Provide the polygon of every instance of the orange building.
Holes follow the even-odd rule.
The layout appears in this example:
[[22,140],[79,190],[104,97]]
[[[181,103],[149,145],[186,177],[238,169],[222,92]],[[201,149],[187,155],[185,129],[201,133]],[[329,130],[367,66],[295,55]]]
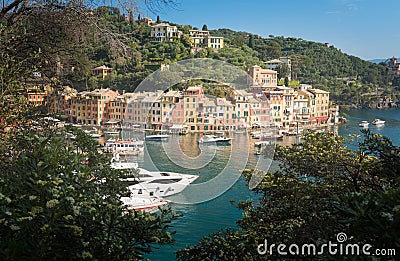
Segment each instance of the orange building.
[[99,125],[103,124],[107,121],[108,115],[108,107],[109,101],[113,99],[119,95],[117,91],[113,91],[109,89],[97,89],[93,91],[87,91],[78,93],[77,96],[71,99],[71,112],[70,121],[82,124],[91,125]]

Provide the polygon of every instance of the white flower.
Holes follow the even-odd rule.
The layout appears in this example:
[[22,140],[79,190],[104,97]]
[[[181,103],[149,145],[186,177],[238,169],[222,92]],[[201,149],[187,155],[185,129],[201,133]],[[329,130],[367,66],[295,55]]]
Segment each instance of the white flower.
[[15,225],[11,225],[10,227],[12,231],[13,229],[15,231],[20,229],[20,227]]
[[48,208],[52,208],[58,204],[60,202],[56,199],[52,199],[54,200],[51,200],[46,203],[46,207]]

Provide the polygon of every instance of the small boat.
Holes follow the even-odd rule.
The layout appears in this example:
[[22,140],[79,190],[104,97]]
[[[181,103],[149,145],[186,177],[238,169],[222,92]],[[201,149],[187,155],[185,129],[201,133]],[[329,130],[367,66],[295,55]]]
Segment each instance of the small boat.
[[359,125],[360,127],[367,128],[369,126],[369,122],[364,120],[360,122]]
[[294,123],[290,123],[289,127],[287,128],[285,132],[286,136],[296,136],[300,135],[303,131],[303,125],[299,122],[292,122]]
[[109,151],[136,151],[140,152],[144,151],[144,141],[140,140],[132,139],[125,140],[117,139],[110,139],[105,142],[105,144],[102,150]]
[[265,141],[270,140],[277,140],[282,141],[283,139],[283,135],[281,134],[275,134],[271,132],[266,132],[268,133],[262,133],[260,137],[261,139],[261,140]]
[[170,137],[169,136],[168,134],[157,134],[153,135],[147,135],[145,138],[145,140],[152,141],[159,141],[166,140]]
[[270,141],[265,140],[263,141],[255,142],[254,144],[255,150],[254,154],[257,155],[261,155],[268,145],[272,144],[271,143]]
[[382,120],[377,118],[378,119],[374,119],[372,122],[372,124],[377,125],[384,125],[385,123],[386,122]]
[[188,130],[181,130],[183,131],[179,131],[178,134],[181,135],[187,135],[189,133]]
[[166,206],[169,202],[167,200],[153,196],[154,197],[145,197],[147,196],[140,197],[135,196],[131,197],[121,197],[121,201],[126,205],[128,210],[144,211],[145,212],[154,213],[158,211],[160,207]]
[[75,140],[76,138],[76,137],[73,133],[67,132],[65,136],[67,139]]
[[259,141],[261,142],[256,142],[254,143],[254,147],[261,148],[263,146],[269,145],[271,143],[268,141]]
[[104,134],[109,135],[119,135],[119,132],[117,131],[105,131]]
[[198,143],[222,143],[229,144],[231,140],[231,138],[225,137],[220,137],[213,135],[204,135],[200,140],[199,138]]
[[251,137],[254,139],[260,139],[261,137],[261,131],[254,131],[252,132],[251,133]]
[[93,138],[99,138],[102,136],[100,134],[92,132],[93,131],[88,130],[84,130],[84,132],[88,135]]

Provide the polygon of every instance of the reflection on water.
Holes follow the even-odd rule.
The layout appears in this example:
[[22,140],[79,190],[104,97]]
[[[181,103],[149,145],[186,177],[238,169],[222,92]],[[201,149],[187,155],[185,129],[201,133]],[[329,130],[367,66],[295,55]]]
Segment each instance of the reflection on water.
[[[196,244],[203,237],[221,228],[236,227],[235,221],[241,218],[241,212],[235,207],[239,200],[256,199],[257,195],[248,189],[246,183],[242,177],[225,193],[214,199],[204,203],[191,205],[183,204],[171,204],[172,209],[184,216],[172,222],[173,228],[177,232],[174,236],[176,243],[171,246],[163,246],[147,257],[153,260],[175,260],[175,251],[189,244]],[[231,146],[217,146],[199,147],[197,141],[201,137],[197,134],[190,134],[185,136],[171,136],[169,143],[157,142],[146,142],[146,147],[149,155],[132,156],[130,160],[137,161],[140,166],[153,170],[157,169],[200,175],[196,183],[204,182],[211,179],[220,173],[229,160],[231,152]],[[400,110],[354,110],[350,111],[347,124],[336,127],[340,135],[346,136],[351,133],[361,134],[358,124],[362,119],[371,122],[375,117],[387,121],[385,125],[379,128],[371,124],[369,129],[374,133],[379,133],[392,139],[395,145],[400,146]],[[254,168],[260,156],[254,155],[255,151],[254,144],[257,140],[249,139],[248,151],[249,150],[246,168]],[[232,134],[233,140],[242,152],[248,149],[241,146],[247,138],[246,134]],[[277,144],[288,145],[298,141],[296,136],[289,136]],[[203,159],[199,158],[202,153],[206,157],[210,157],[211,161],[201,168],[193,168],[201,164]],[[135,138],[138,134],[127,133],[129,138]],[[167,149],[172,149],[169,156],[163,152]],[[277,169],[277,165],[273,163],[271,170]],[[247,157],[244,152],[242,159]],[[169,147],[165,144],[175,145]],[[139,136],[144,137],[143,132]]]
[[[232,147],[236,147],[237,157],[232,161],[238,163],[244,160],[244,166],[247,168],[254,168],[260,156],[254,155],[255,152],[254,143],[260,140],[252,140],[247,134],[232,134],[232,146],[204,145],[199,145],[197,141],[201,136],[197,134],[191,134],[183,136],[171,136],[168,142],[146,142],[146,149],[149,151],[142,161],[138,162],[140,166],[153,169],[155,168],[170,171],[200,175],[195,183],[200,183],[205,182],[214,178],[224,169],[232,156]],[[173,226],[177,233],[174,237],[176,241],[175,245],[171,246],[162,246],[161,249],[147,256],[152,260],[174,260],[175,256],[175,251],[180,248],[184,248],[188,244],[195,244],[204,236],[221,228],[236,227],[235,221],[241,217],[241,213],[235,206],[240,200],[253,199],[257,196],[248,189],[245,180],[238,175],[238,180],[230,189],[220,196],[212,200],[199,204],[172,204],[172,208],[184,216],[173,222]],[[211,158],[202,168],[186,168],[181,166],[190,165],[200,165],[203,155],[206,159]],[[164,153],[168,144],[178,144],[179,149],[173,150],[168,153]],[[204,193],[209,193],[210,187],[204,188]],[[181,160],[175,165],[172,160]],[[247,155],[248,150],[248,158],[246,161]],[[236,174],[240,175],[240,171]]]

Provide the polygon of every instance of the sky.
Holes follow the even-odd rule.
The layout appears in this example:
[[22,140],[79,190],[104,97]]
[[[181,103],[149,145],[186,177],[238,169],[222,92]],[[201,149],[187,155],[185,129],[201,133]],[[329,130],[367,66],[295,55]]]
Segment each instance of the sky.
[[200,28],[205,24],[211,29],[227,28],[237,31],[245,31],[265,37],[269,35],[300,38],[307,40],[331,44],[345,53],[359,57],[365,60],[382,59],[400,55],[400,21],[399,17],[400,11],[400,0],[246,0],[175,0],[176,4],[160,9],[156,14],[148,12],[146,15],[154,19],[158,13],[162,21],[168,21],[180,24],[188,24]]

